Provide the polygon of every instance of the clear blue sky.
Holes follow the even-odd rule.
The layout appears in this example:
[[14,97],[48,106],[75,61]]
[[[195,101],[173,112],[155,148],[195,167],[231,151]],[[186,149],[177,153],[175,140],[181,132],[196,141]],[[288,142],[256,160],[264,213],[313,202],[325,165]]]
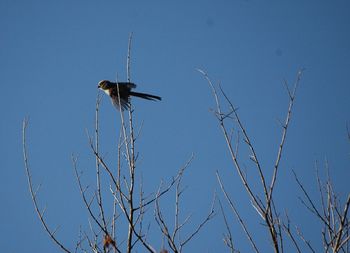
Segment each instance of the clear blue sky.
[[[210,111],[214,103],[207,84],[196,68],[204,68],[215,82],[220,82],[237,107],[266,170],[271,170],[281,133],[276,119],[284,119],[289,99],[283,86],[284,78],[292,84],[299,68],[305,68],[293,113],[278,185],[277,200],[282,213],[287,208],[293,222],[301,227],[316,248],[321,248],[320,233],[314,232],[315,220],[296,199],[300,194],[292,177],[292,168],[300,175],[313,196],[317,197],[314,175],[314,161],[328,159],[337,191],[343,200],[349,191],[349,143],[346,138],[346,122],[350,122],[350,14],[350,2],[345,0],[327,1],[234,0],[174,1],[17,1],[1,0],[0,5],[0,71],[1,75],[0,174],[0,244],[3,252],[59,252],[42,228],[32,206],[23,166],[21,143],[21,123],[24,117],[29,116],[28,143],[31,167],[35,184],[43,183],[39,196],[41,207],[47,206],[46,216],[51,227],[61,226],[57,236],[72,249],[77,238],[80,224],[86,227],[88,214],[83,206],[74,177],[70,157],[72,153],[79,155],[79,168],[85,171],[85,184],[93,184],[94,161],[88,146],[85,129],[92,131],[97,84],[101,79],[124,80],[128,36],[131,31],[134,35],[132,50],[132,81],[138,84],[138,90],[153,93],[164,97],[160,103],[135,100],[137,123],[143,122],[142,134],[139,140],[140,163],[146,191],[151,192],[156,189],[161,179],[169,179],[193,152],[196,156],[184,179],[184,184],[188,186],[184,196],[183,208],[185,213],[193,213],[193,227],[207,213],[214,190],[219,192],[214,170],[218,170],[224,175],[227,186],[252,230],[262,231],[257,215],[252,209],[232,167],[218,125]],[[221,216],[217,215],[188,247],[186,252],[224,252],[225,248],[222,242],[224,227]],[[104,96],[101,111],[102,148],[112,162],[114,156],[119,120],[108,98]],[[230,216],[237,248],[244,252],[251,250],[235,219]],[[269,243],[264,235],[256,238],[261,249],[269,249]],[[253,164],[241,157],[248,170]],[[173,206],[170,194],[165,205]],[[154,247],[160,247],[159,238],[155,238]],[[153,224],[151,231],[155,233],[159,230]]]

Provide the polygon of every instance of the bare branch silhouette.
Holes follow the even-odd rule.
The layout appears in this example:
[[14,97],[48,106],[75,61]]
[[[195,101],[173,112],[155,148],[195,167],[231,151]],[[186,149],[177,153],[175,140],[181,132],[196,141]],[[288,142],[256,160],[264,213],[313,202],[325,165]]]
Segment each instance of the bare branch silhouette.
[[[305,201],[301,198],[300,199],[303,205],[320,221],[324,228],[322,232],[323,245],[326,252],[348,252],[348,243],[350,238],[349,233],[350,228],[349,225],[349,216],[348,212],[350,204],[350,194],[348,194],[345,202],[343,205],[343,211],[341,211],[341,205],[333,189],[333,185],[330,179],[327,162],[326,161],[326,166],[328,174],[328,178],[326,183],[323,186],[317,170],[317,182],[321,200],[320,201],[322,210],[319,210],[302,183],[299,179],[294,171],[293,172],[296,181],[303,194]],[[311,251],[316,252],[311,245],[309,241],[305,239],[300,230],[298,230],[298,234],[302,240],[308,247]]]
[[37,202],[37,198],[38,190],[36,191],[33,190],[33,186],[32,179],[29,166],[27,150],[26,141],[26,131],[28,124],[28,119],[24,119],[23,121],[22,128],[22,137],[24,164],[27,177],[28,185],[30,193],[34,206],[36,212],[42,225],[47,233],[54,242],[57,245],[65,252],[70,253],[71,251],[66,248],[56,237],[55,233],[57,230],[52,231],[48,226],[44,217],[44,211],[41,211]]
[[160,200],[162,184],[160,185],[155,202],[155,208],[154,217],[162,233],[165,237],[169,246],[173,252],[178,253],[182,252],[184,246],[196,236],[207,222],[213,218],[214,214],[215,195],[213,200],[212,205],[208,214],[204,220],[200,223],[194,231],[185,237],[183,240],[180,235],[182,227],[189,222],[191,216],[190,215],[182,222],[179,221],[180,207],[180,199],[183,192],[181,185],[182,178],[185,171],[188,167],[193,158],[193,154],[186,164],[179,170],[178,175],[174,178],[176,179],[175,200],[175,216],[174,214],[175,222],[174,227],[172,233],[170,230],[168,225],[163,216],[160,206]]
[[228,195],[227,191],[226,191],[219,174],[220,173],[216,172],[217,179],[221,189],[223,193],[231,208],[239,222],[242,227],[242,228],[250,243],[255,252],[257,253],[261,252],[258,249],[250,232],[249,232],[245,223],[241,217],[238,211],[235,207],[232,200],[231,199]]
[[224,240],[225,245],[229,248],[231,253],[234,253],[235,251],[232,234],[231,231],[226,215],[224,211],[224,209],[220,200],[219,198],[218,201],[220,207],[221,213],[223,217],[225,226],[226,228],[227,233],[228,234],[224,235],[223,241]]
[[[283,240],[282,225],[273,200],[273,192],[277,177],[277,175],[287,134],[287,130],[290,123],[296,92],[301,78],[302,73],[301,69],[297,74],[297,78],[292,91],[289,88],[286,82],[284,83],[286,87],[289,97],[289,105],[285,122],[282,126],[282,134],[281,141],[278,147],[277,156],[272,174],[272,178],[268,188],[266,180],[268,172],[264,172],[258,156],[257,152],[245,127],[241,120],[237,110],[222,88],[221,84],[218,84],[219,94],[216,87],[211,80],[205,71],[197,69],[203,75],[210,87],[216,106],[214,113],[218,121],[228,148],[233,164],[251,201],[253,207],[263,220],[269,232],[270,237],[273,243],[274,253],[283,252]],[[242,166],[238,158],[238,147],[239,140],[236,141],[236,149],[234,147],[230,128],[228,123],[236,124],[242,133],[244,142],[247,146],[250,152],[249,158],[255,165],[258,177],[261,183],[262,192],[259,192],[252,184],[248,182],[243,171]],[[237,211],[232,207],[233,203],[229,201],[228,195],[225,192],[217,173],[218,179],[225,196],[234,212],[253,247],[256,252],[258,251],[253,240],[247,230]],[[224,112],[220,98],[220,94],[228,106],[228,112]],[[258,196],[264,194],[265,201]]]

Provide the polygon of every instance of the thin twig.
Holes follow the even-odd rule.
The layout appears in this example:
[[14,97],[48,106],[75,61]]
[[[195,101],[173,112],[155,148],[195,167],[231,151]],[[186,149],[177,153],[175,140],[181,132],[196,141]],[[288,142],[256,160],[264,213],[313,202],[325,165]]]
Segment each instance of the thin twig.
[[182,178],[184,171],[188,166],[193,157],[193,153],[190,159],[179,171],[175,179],[176,184],[175,201],[175,213],[174,217],[175,221],[173,233],[170,232],[165,220],[164,220],[162,212],[160,208],[159,200],[160,200],[162,184],[160,186],[156,195],[155,204],[155,209],[154,216],[160,230],[167,240],[169,247],[175,252],[182,252],[183,247],[192,240],[194,236],[198,234],[203,227],[214,215],[215,194],[212,204],[211,208],[208,215],[206,217],[198,226],[195,230],[184,239],[182,240],[180,236],[180,231],[185,224],[190,220],[191,215],[187,216],[182,223],[179,222],[180,202],[180,197],[183,192],[180,186]]
[[79,175],[77,167],[77,158],[73,156],[72,157],[73,167],[78,184],[81,195],[86,208],[88,211],[90,216],[94,221],[106,235],[108,232],[106,228],[100,222],[94,214],[91,208],[91,204],[93,199],[89,202],[88,201],[85,194],[87,188],[84,189],[81,183],[80,175]]
[[297,89],[299,85],[303,71],[304,70],[300,70],[297,75],[297,78],[294,86],[292,94],[287,86],[286,85],[290,100],[289,101],[289,105],[287,114],[285,122],[283,126],[282,135],[280,143],[277,154],[277,156],[274,167],[273,174],[272,178],[268,195],[268,199],[267,203],[268,209],[269,207],[269,203],[271,200],[275,183],[276,183],[277,175],[280,162],[282,155],[283,149],[287,134],[287,131],[291,118],[292,111],[296,94]]
[[56,237],[54,233],[50,229],[47,224],[44,218],[43,214],[40,210],[37,201],[37,195],[38,194],[33,191],[33,186],[32,179],[29,166],[27,150],[26,143],[26,131],[28,124],[28,119],[24,119],[23,121],[22,130],[22,136],[23,152],[24,164],[30,193],[34,206],[35,210],[39,218],[39,219],[45,230],[53,241],[57,245],[65,252],[70,253],[71,251],[66,248]]
[[[243,133],[244,139],[246,143],[250,143],[249,138],[244,128],[239,119],[236,109],[235,110],[231,103],[231,110],[227,115],[222,112],[217,92],[209,77],[206,72],[200,69],[197,69],[204,77],[207,81],[212,91],[216,104],[216,115],[218,119],[226,141],[232,160],[236,169],[245,188],[249,196],[257,208],[258,213],[263,216],[264,211],[265,207],[260,204],[257,199],[246,179],[239,163],[233,147],[230,141],[229,135],[223,120],[227,117],[225,116],[235,113],[240,128]],[[262,177],[263,182],[266,180]],[[258,161],[257,157],[255,160]]]
[[127,79],[129,83],[131,80],[131,76],[130,71],[131,71],[130,67],[131,61],[131,50],[132,38],[133,34],[132,31],[129,35],[128,47],[127,64],[126,63],[127,69]]
[[297,242],[290,228],[290,220],[287,214],[286,212],[286,214],[287,224],[282,224],[284,230],[292,241],[294,246],[295,246],[297,252],[300,253],[301,253],[301,251]]
[[[102,196],[101,191],[101,184],[100,167],[100,163],[99,159],[95,156],[96,164],[96,174],[97,194],[97,201],[99,208],[103,226],[104,226],[105,230],[107,230],[107,226],[104,212]],[[99,106],[102,98],[100,93],[98,93],[96,100],[95,119],[95,145],[96,153],[99,153]]]
[[301,232],[301,231],[297,226],[296,229],[299,236],[306,245],[307,245],[311,252],[316,253],[316,252],[313,248],[310,242],[307,240],[305,238]]
[[180,243],[180,251],[181,253],[181,248],[191,240],[194,236],[198,234],[201,229],[209,220],[213,218],[215,214],[214,207],[216,197],[215,194],[214,195],[211,207],[208,214],[204,220],[198,225],[197,229],[188,236],[184,241]]
[[217,179],[219,183],[220,187],[222,191],[232,210],[236,216],[251,245],[255,252],[258,253],[260,252],[257,247],[250,233],[247,228],[245,223],[241,217],[233,202],[229,196],[228,195],[227,191],[226,191],[220,176],[217,170],[216,175]]
[[299,180],[294,170],[292,170],[293,173],[296,181],[303,193],[306,198],[311,206],[310,208],[306,203],[302,201],[308,209],[318,217],[330,231],[334,231],[333,230],[328,222],[319,212],[314,203],[307,192],[302,184]]
[[234,253],[235,249],[234,250],[234,245],[231,230],[228,223],[223,207],[221,202],[219,198],[218,201],[220,208],[224,221],[224,222],[226,229],[227,233],[226,237],[224,234],[224,241],[225,245],[229,248],[231,253]]
[[344,210],[342,216],[340,220],[340,222],[338,230],[335,244],[334,249],[335,252],[337,252],[342,244],[341,240],[342,238],[343,232],[344,234],[344,229],[345,221],[347,221],[347,214],[349,209],[350,201],[350,193],[347,198],[346,205],[345,203]]

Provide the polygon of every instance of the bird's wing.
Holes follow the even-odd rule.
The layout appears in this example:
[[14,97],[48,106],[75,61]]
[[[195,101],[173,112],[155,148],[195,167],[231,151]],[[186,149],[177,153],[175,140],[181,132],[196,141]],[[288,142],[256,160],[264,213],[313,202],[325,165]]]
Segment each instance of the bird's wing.
[[137,86],[136,84],[129,82],[118,82],[118,83],[114,83],[114,85],[117,85],[118,84],[121,89],[123,88],[132,89],[136,88]]
[[113,94],[115,95],[111,95],[111,100],[113,105],[119,110],[122,109],[120,110],[125,110],[129,108],[129,104],[128,97],[120,97],[120,103],[119,100],[118,94]]

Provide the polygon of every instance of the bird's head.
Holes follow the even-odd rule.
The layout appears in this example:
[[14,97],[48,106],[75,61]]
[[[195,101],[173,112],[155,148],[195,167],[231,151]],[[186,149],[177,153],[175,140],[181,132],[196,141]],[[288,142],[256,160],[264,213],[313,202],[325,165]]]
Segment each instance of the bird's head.
[[101,80],[98,84],[98,88],[102,90],[107,90],[108,89],[108,85],[109,81],[105,80]]

